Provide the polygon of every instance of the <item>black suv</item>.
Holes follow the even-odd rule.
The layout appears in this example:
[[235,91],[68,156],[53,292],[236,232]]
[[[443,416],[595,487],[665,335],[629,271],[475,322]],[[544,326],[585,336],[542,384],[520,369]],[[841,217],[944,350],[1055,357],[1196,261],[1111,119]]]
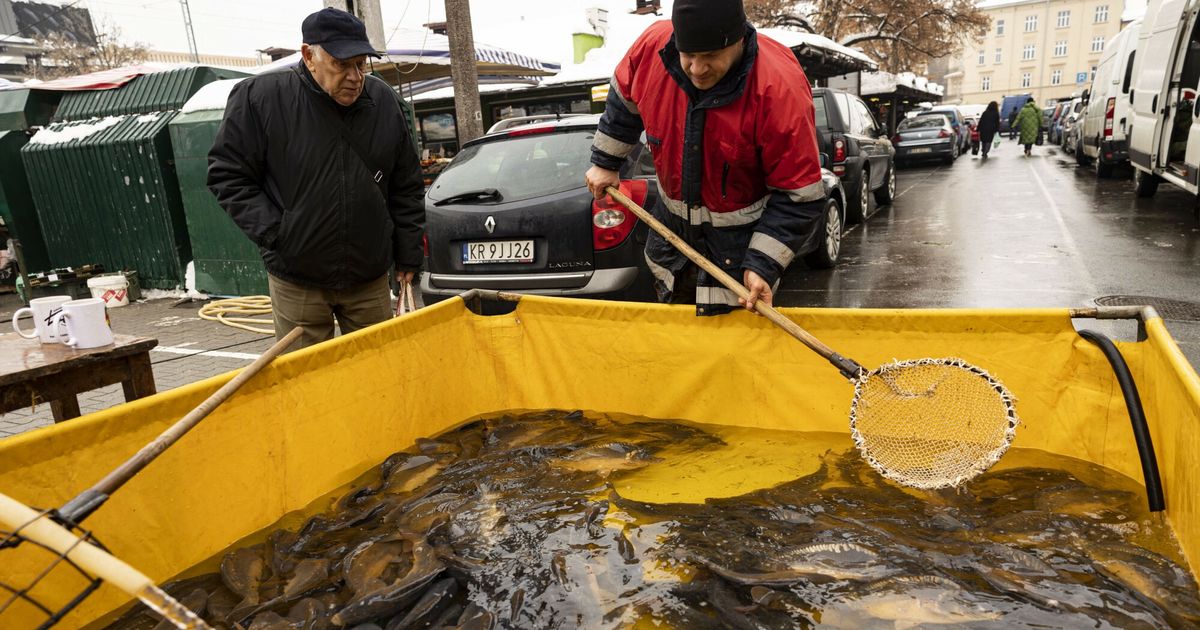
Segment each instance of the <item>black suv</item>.
[[847,199],[846,217],[850,223],[862,222],[869,213],[869,199],[872,190],[877,204],[890,204],[895,194],[896,183],[894,163],[895,151],[891,142],[866,105],[858,97],[843,91],[826,88],[816,88],[812,90],[820,151],[830,157],[830,170],[841,178]]

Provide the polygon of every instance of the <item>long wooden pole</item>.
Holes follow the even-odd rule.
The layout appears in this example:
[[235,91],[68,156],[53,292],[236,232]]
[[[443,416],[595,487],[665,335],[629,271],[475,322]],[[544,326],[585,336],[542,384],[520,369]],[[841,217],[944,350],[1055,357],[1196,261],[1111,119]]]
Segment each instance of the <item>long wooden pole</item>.
[[[608,187],[606,192],[627,209],[632,212],[703,270],[745,301],[750,299],[750,293],[748,289],[693,248],[681,238],[649,213],[614,187]],[[847,378],[856,379],[863,368],[855,362],[838,354],[831,348],[809,333],[793,321],[762,301],[757,299],[754,304],[755,310],[838,368]]]
[[69,522],[78,522],[100,506],[114,492],[193,428],[300,337],[303,332],[303,328],[295,328],[205,400],[126,461],[90,488],[79,494],[58,510],[59,515]]

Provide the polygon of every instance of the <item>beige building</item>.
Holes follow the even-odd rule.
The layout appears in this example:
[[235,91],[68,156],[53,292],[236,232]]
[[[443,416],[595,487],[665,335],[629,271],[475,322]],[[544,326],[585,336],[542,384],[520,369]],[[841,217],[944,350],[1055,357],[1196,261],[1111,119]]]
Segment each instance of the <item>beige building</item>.
[[1007,95],[1031,93],[1039,104],[1049,99],[1060,99],[1079,93],[1089,85],[1105,46],[1120,30],[1126,0],[986,0],[978,5],[991,19],[991,25],[981,39],[967,43],[960,54],[952,57],[946,78],[947,90],[946,103],[984,104]]

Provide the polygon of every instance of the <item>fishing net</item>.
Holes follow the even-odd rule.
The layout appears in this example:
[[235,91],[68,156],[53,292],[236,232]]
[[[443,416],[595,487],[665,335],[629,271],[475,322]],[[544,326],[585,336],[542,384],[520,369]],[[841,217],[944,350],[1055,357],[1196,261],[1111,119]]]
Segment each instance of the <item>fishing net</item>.
[[1018,422],[1012,395],[1000,382],[983,370],[960,359],[946,358],[893,362],[861,375],[856,382],[850,417],[852,436],[863,457],[883,476],[910,487],[933,489],[956,486],[986,471],[1004,454],[1012,442]]
[[[54,626],[99,588],[104,581],[114,582],[168,620],[171,625],[184,630],[212,630],[209,626],[189,609],[158,588],[143,575],[110,555],[107,550],[91,533],[52,510],[35,511],[0,493],[0,568],[0,615],[0,628],[34,628],[46,630]],[[147,582],[136,592],[130,592],[127,581],[131,579]],[[112,563],[97,569],[96,556],[112,558]]]
[[[44,568],[36,573],[27,583],[18,584],[5,577],[0,577],[0,627],[6,627],[10,621],[15,625],[19,612],[28,618],[37,618],[36,628],[43,630],[54,625],[99,587],[102,581],[72,561],[67,554],[55,550],[48,546],[26,538],[22,532],[29,523],[24,523],[17,527],[0,526],[0,562],[12,567],[14,563],[12,556],[19,545],[27,544],[27,548],[36,549],[32,553],[44,556]],[[56,570],[70,571],[76,579],[77,589],[56,598],[40,592],[38,587]],[[90,533],[73,524],[68,524],[70,531],[78,536],[79,544],[92,544],[104,548]],[[51,514],[50,509],[39,513],[39,517]]]

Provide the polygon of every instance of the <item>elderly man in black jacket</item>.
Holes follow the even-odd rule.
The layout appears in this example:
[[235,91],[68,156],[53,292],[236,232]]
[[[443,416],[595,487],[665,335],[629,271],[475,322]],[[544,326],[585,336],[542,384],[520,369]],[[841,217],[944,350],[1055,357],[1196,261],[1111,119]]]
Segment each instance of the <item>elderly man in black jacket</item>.
[[306,330],[297,346],[311,345],[333,337],[334,319],[344,334],[387,319],[391,314],[388,270],[394,266],[399,283],[411,282],[420,265],[424,216],[422,179],[417,155],[397,94],[383,82],[366,74],[366,56],[379,56],[369,44],[363,23],[349,13],[328,8],[308,16],[303,22],[303,61],[293,67],[247,79],[235,86],[228,100],[225,117],[209,155],[208,184],[220,204],[261,251],[267,270],[278,339],[299,325]]

